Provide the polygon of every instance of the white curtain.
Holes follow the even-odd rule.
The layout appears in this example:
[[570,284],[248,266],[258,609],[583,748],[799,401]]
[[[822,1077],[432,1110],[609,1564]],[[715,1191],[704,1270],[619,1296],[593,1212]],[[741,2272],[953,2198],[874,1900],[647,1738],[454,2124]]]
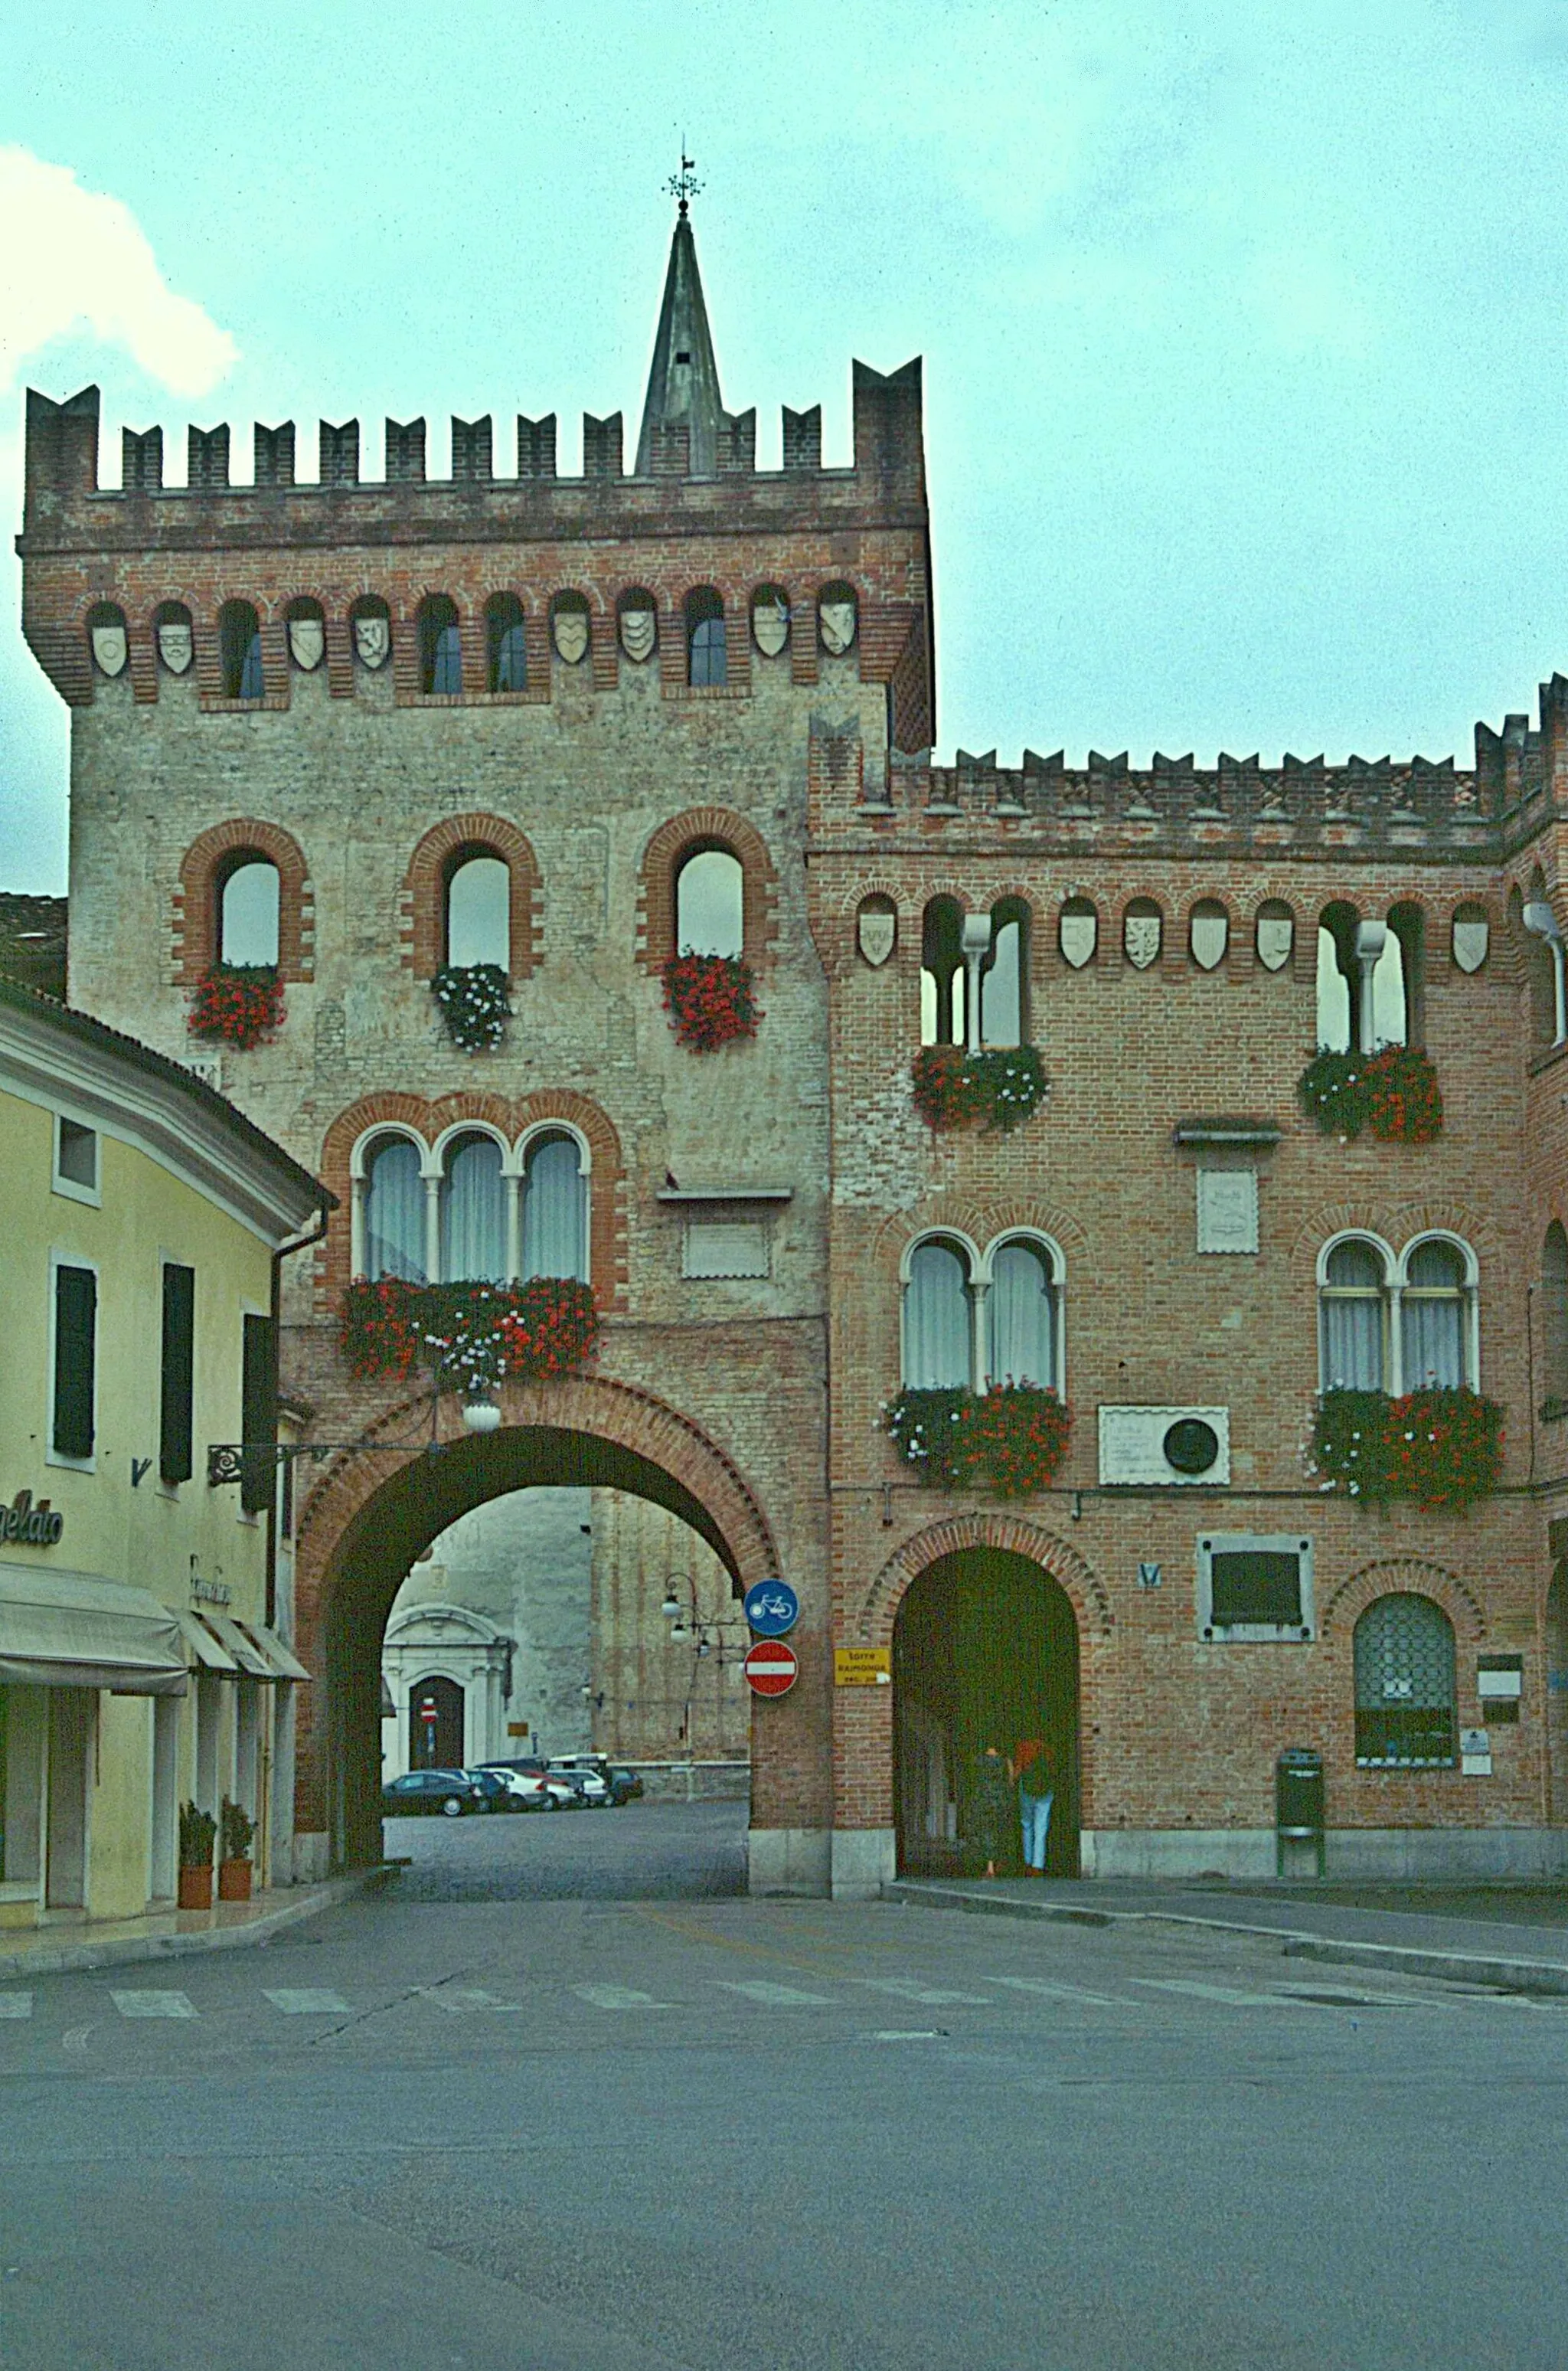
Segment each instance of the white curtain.
[[503,1280],[505,1273],[505,1217],[501,1148],[490,1138],[474,1137],[462,1139],[449,1151],[441,1194],[441,1255],[443,1278],[447,1281]]
[[1378,1391],[1384,1389],[1383,1307],[1381,1297],[1324,1298],[1323,1387]]
[[386,1140],[374,1151],[368,1166],[364,1200],[364,1249],[366,1275],[372,1279],[388,1276],[421,1284],[426,1282],[424,1241],[425,1195],[417,1149],[404,1138]]
[[1465,1262],[1454,1245],[1436,1241],[1418,1244],[1411,1257],[1401,1311],[1403,1387],[1406,1391],[1435,1387],[1458,1388],[1466,1382],[1465,1333]]
[[528,1158],[525,1185],[522,1268],[525,1278],[536,1277],[572,1278],[587,1282],[587,1236],[585,1198],[579,1148],[574,1140],[565,1137],[547,1139],[536,1144]]
[[923,1243],[912,1256],[905,1297],[904,1382],[910,1388],[964,1388],[971,1383],[970,1312],[965,1265],[957,1253],[946,1244]]
[[990,1327],[989,1381],[1049,1386],[1055,1382],[1054,1296],[1047,1257],[1037,1246],[1023,1242],[1005,1244],[994,1256],[988,1306]]

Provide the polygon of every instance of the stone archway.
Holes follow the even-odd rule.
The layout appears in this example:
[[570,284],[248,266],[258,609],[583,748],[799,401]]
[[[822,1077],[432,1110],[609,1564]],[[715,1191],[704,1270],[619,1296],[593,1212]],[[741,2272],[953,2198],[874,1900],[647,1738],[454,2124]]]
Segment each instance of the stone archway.
[[482,1437],[464,1431],[455,1401],[444,1395],[438,1406],[434,1447],[411,1445],[431,1407],[428,1393],[410,1393],[368,1427],[364,1450],[332,1458],[302,1509],[296,1550],[296,1639],[317,1682],[302,1706],[297,1741],[296,1826],[302,1836],[323,1836],[332,1866],[364,1866],[380,1857],[380,1650],[386,1619],[400,1581],[422,1549],[460,1516],[490,1500],[530,1486],[605,1486],[646,1498],[679,1516],[712,1547],[742,1591],[779,1567],[772,1530],[739,1469],[705,1430],[644,1389],[580,1375],[544,1385],[509,1382],[502,1389],[502,1428]]

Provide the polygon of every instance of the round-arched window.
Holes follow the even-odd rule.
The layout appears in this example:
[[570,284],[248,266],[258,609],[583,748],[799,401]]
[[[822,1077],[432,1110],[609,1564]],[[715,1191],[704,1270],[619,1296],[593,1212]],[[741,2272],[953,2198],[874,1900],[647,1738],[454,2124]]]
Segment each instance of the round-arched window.
[[1004,1243],[991,1256],[991,1288],[987,1296],[988,1341],[987,1381],[1053,1388],[1056,1382],[1055,1300],[1050,1255],[1044,1246],[1026,1238]]
[[406,1138],[392,1136],[378,1140],[366,1160],[363,1202],[363,1266],[368,1278],[396,1278],[421,1285],[427,1281],[425,1255],[425,1193],[419,1149]]
[[728,849],[711,848],[694,852],[681,863],[675,881],[675,953],[739,957],[744,953],[744,871],[739,860]]
[[580,1146],[574,1137],[563,1131],[537,1136],[529,1146],[525,1166],[522,1272],[525,1278],[548,1277],[588,1280],[589,1245],[587,1195]]
[[510,972],[510,870],[503,861],[484,851],[464,851],[447,873],[445,894],[446,964],[458,967],[495,966],[504,972]]
[[280,874],[274,862],[257,854],[242,854],[224,875],[219,890],[216,942],[218,961],[228,967],[277,966],[279,960],[280,931]]
[[904,1295],[903,1381],[907,1388],[968,1388],[973,1381],[968,1259],[960,1247],[942,1239],[920,1243],[911,1255]]
[[1384,1390],[1387,1324],[1387,1281],[1383,1258],[1375,1245],[1360,1239],[1338,1243],[1328,1255],[1320,1297],[1321,1388],[1379,1391]]
[[1414,1592],[1394,1592],[1376,1600],[1362,1615],[1355,1630],[1355,1757],[1359,1766],[1401,1768],[1451,1766],[1455,1760],[1457,1705],[1455,1638],[1447,1614],[1432,1600]]
[[441,1271],[444,1281],[501,1281],[506,1276],[505,1214],[502,1148],[490,1137],[478,1132],[455,1139],[446,1151],[441,1186]]

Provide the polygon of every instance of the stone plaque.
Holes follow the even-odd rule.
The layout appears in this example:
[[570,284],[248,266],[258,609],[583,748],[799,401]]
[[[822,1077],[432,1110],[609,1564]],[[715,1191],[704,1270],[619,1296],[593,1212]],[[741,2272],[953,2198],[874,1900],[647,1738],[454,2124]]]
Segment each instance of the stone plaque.
[[896,912],[890,899],[877,897],[866,900],[860,908],[858,919],[858,944],[862,958],[871,967],[882,967],[893,954],[896,942]]
[[1063,958],[1072,968],[1083,968],[1093,957],[1097,947],[1098,919],[1093,910],[1064,910],[1059,924],[1059,943]]
[[128,657],[127,633],[123,624],[95,625],[90,630],[90,641],[94,663],[99,672],[107,677],[115,677],[124,671]]
[[765,656],[775,657],[780,655],[788,645],[790,631],[790,615],[788,606],[781,596],[760,598],[754,606],[752,616],[753,635],[758,649]]
[[177,676],[184,675],[191,666],[193,655],[192,628],[189,622],[173,621],[162,623],[156,629],[159,659],[166,670]]
[[1452,927],[1452,954],[1455,965],[1466,974],[1474,974],[1484,965],[1489,950],[1489,923],[1482,919],[1455,920]]
[[1162,922],[1159,914],[1130,914],[1124,921],[1124,948],[1128,962],[1136,968],[1142,970],[1150,967],[1159,957],[1162,934]]
[[1200,1254],[1256,1254],[1259,1249],[1257,1171],[1251,1168],[1197,1168],[1197,1248]]
[[565,664],[573,665],[580,663],[587,652],[589,642],[589,619],[586,611],[571,607],[556,609],[552,619],[552,637],[557,653]]
[[638,664],[645,663],[653,654],[657,639],[656,613],[650,607],[628,607],[620,613],[619,634],[622,649],[629,659]]
[[769,1275],[768,1232],[766,1221],[693,1218],[687,1221],[685,1232],[683,1275],[689,1278],[765,1278]]
[[305,618],[288,622],[287,634],[290,655],[294,665],[304,671],[313,671],[319,665],[324,655],[324,621],[317,619]]
[[829,655],[844,655],[856,641],[857,614],[855,602],[839,600],[821,602],[818,611],[819,630],[823,648]]
[[1258,919],[1256,939],[1258,958],[1262,966],[1272,972],[1280,971],[1289,961],[1293,953],[1294,925],[1292,918],[1263,916]]
[[354,639],[356,653],[361,664],[372,670],[380,668],[386,661],[390,649],[390,629],[388,619],[373,615],[357,618],[354,622]]

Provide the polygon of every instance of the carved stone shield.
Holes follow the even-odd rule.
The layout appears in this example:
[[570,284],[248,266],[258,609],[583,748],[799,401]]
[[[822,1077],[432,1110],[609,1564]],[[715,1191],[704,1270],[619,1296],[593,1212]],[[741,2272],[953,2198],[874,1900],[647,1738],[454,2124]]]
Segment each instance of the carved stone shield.
[[1128,914],[1124,923],[1124,947],[1127,960],[1134,967],[1141,970],[1149,967],[1159,956],[1162,932],[1161,917],[1149,914]]
[[1206,971],[1215,970],[1224,958],[1228,943],[1228,921],[1224,914],[1199,914],[1192,918],[1190,941],[1193,958],[1197,966]]
[[361,663],[369,669],[378,669],[386,663],[390,652],[390,627],[387,619],[373,616],[357,618],[353,625],[356,653]]
[[566,664],[577,664],[585,655],[589,643],[589,619],[586,611],[568,607],[556,610],[552,621],[552,636],[557,653]]
[[818,611],[819,629],[823,648],[831,655],[844,655],[855,642],[857,627],[856,603],[849,601],[832,601],[820,604]]
[[126,667],[128,656],[127,632],[122,625],[106,624],[92,627],[90,636],[93,661],[98,670],[107,677],[117,677]]
[[306,618],[289,621],[287,630],[290,656],[294,665],[304,671],[312,671],[320,665],[324,653],[324,622],[318,619]]
[[657,633],[656,613],[651,608],[633,607],[620,612],[619,636],[622,648],[628,657],[635,663],[642,664],[651,656],[656,646]]
[[1260,917],[1257,924],[1256,942],[1258,960],[1270,972],[1279,972],[1289,962],[1293,951],[1294,925],[1291,917]]
[[865,962],[872,967],[882,967],[893,954],[896,941],[896,912],[890,900],[878,897],[867,900],[859,908],[857,930],[859,950]]
[[158,624],[156,637],[159,659],[166,670],[176,676],[183,675],[190,668],[193,657],[192,628],[189,622],[173,621]]
[[1059,943],[1064,960],[1073,968],[1082,968],[1091,960],[1096,951],[1098,930],[1097,916],[1091,911],[1073,911],[1062,913],[1059,925]]
[[1452,927],[1452,953],[1455,965],[1467,974],[1474,974],[1485,962],[1489,949],[1489,924],[1484,919],[1456,919]]
[[774,657],[780,655],[788,645],[790,631],[790,615],[787,604],[780,598],[760,599],[754,607],[752,616],[753,634],[757,647],[764,656]]

